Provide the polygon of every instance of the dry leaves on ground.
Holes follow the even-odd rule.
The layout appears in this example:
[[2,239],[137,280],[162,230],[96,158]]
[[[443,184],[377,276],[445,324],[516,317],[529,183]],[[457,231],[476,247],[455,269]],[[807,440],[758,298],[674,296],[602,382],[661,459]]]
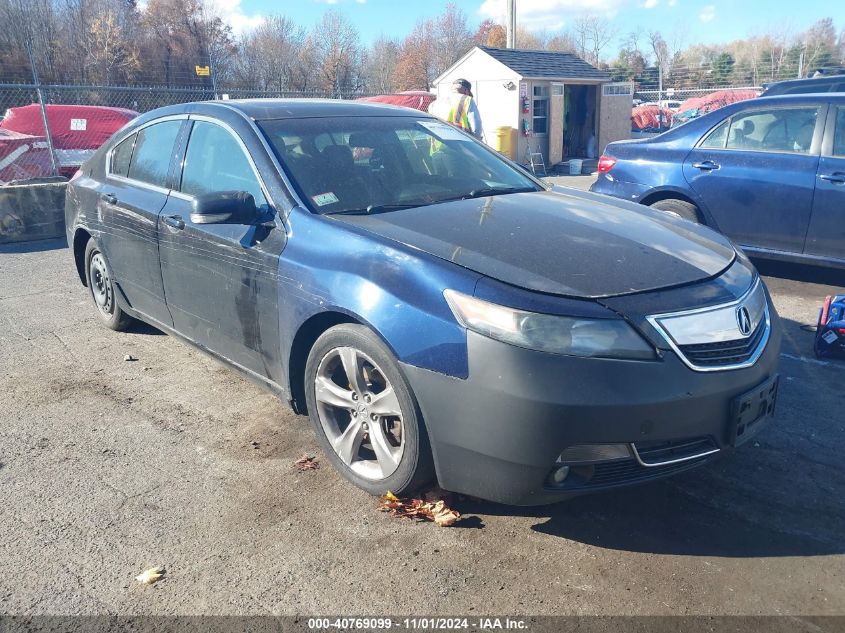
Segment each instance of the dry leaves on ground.
[[430,495],[426,495],[427,501],[420,499],[412,499],[405,502],[390,492],[388,492],[379,499],[379,510],[395,516],[420,521],[432,521],[442,527],[450,526],[460,519],[460,513],[449,508],[443,499],[433,500]]
[[136,577],[136,581],[142,584],[147,584],[149,585],[153,584],[159,580],[164,576],[165,570],[160,567],[153,567],[143,572],[143,573]]
[[319,468],[319,463],[317,460],[316,456],[312,456],[307,454],[302,454],[304,455],[294,463],[294,467],[300,471],[314,470]]

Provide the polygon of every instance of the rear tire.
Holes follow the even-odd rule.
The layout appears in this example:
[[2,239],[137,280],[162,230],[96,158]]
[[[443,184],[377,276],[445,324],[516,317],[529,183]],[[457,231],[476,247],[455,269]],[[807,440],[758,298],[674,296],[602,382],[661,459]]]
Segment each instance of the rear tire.
[[678,199],[663,199],[649,205],[654,208],[673,213],[682,218],[698,224],[703,224],[703,222],[700,211],[694,204]]
[[85,254],[85,268],[87,285],[101,321],[108,328],[117,331],[125,331],[131,328],[135,320],[121,309],[117,302],[114,284],[110,269],[103,254],[92,237],[87,244]]
[[353,324],[341,324],[328,330],[319,337],[310,351],[305,370],[305,390],[309,416],[321,448],[338,472],[355,485],[374,495],[380,495],[390,491],[398,495],[415,490],[432,480],[434,472],[429,441],[417,402],[392,353],[379,337],[366,327]]

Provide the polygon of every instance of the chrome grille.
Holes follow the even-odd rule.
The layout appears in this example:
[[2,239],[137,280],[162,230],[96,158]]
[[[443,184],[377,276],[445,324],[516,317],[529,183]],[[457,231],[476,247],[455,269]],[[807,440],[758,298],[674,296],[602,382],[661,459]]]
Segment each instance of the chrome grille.
[[696,371],[716,371],[742,368],[753,365],[764,350],[770,334],[770,321],[768,303],[764,287],[758,278],[751,289],[740,299],[730,303],[688,311],[648,316],[648,320],[662,336],[685,364]]
[[765,332],[766,324],[763,320],[758,325],[756,329],[749,338],[722,342],[679,346],[680,350],[689,361],[699,366],[718,367],[726,365],[735,365],[747,362],[755,352]]

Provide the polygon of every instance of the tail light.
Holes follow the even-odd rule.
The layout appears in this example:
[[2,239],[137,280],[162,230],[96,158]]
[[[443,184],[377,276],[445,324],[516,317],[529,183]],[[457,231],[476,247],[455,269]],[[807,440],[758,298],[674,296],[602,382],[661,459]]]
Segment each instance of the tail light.
[[607,173],[613,168],[617,161],[617,159],[607,155],[603,155],[599,158],[598,165],[598,173]]

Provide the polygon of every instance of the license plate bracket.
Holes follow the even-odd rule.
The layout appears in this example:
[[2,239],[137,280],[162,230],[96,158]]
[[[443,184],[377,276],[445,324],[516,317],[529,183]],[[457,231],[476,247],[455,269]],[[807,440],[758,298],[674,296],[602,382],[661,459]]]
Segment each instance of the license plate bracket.
[[739,446],[757,433],[773,415],[775,409],[779,384],[779,375],[775,375],[758,386],[734,399],[731,406],[730,441],[731,446]]

